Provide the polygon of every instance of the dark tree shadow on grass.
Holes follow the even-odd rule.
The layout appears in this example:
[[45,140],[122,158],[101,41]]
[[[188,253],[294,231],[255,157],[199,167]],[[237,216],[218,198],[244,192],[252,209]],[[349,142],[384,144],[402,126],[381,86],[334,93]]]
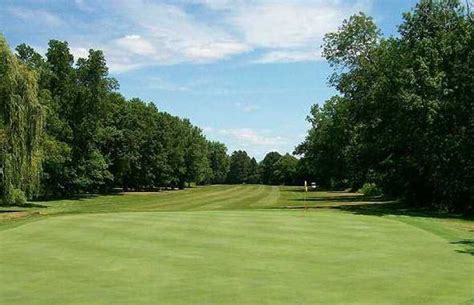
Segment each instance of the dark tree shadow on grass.
[[102,196],[123,196],[124,194],[125,193],[111,192],[113,193],[95,194],[77,194],[69,196],[43,198],[37,199],[41,202],[51,202],[60,200],[81,201],[91,199]]
[[460,245],[465,248],[462,250],[455,250],[460,253],[469,254],[474,256],[474,239],[465,239],[463,240],[457,241],[455,242],[451,242],[451,244]]
[[[321,192],[335,194],[349,194],[351,193],[347,190],[342,190],[336,191],[332,190],[328,190],[320,188],[319,188],[315,190],[311,189],[309,185],[307,194],[314,195]],[[285,186],[282,187],[284,188],[279,191],[283,192],[287,192],[300,193],[305,192],[305,189],[303,187],[299,188],[297,188],[289,186],[285,188]]]
[[[304,199],[300,198],[296,199],[289,199],[290,202],[298,202],[298,205],[291,205],[280,207],[271,207],[274,209],[299,210],[319,210],[326,209],[337,210],[357,215],[386,216],[390,215],[416,217],[444,219],[460,219],[472,221],[474,219],[473,215],[468,215],[438,212],[428,208],[412,206],[402,202],[388,198],[378,197],[370,197],[342,192],[340,196],[331,196],[327,197],[319,196],[313,196],[309,195],[309,198]],[[474,239],[466,239],[457,241],[450,242],[461,247],[457,252],[472,255],[474,255]],[[468,232],[474,232],[472,229]]]
[[458,214],[438,212],[428,208],[416,207],[410,206],[401,202],[393,201],[386,202],[369,203],[350,205],[342,205],[334,206],[335,209],[350,212],[354,214],[362,215],[383,216],[390,215],[420,217],[432,218],[449,219],[457,219],[474,220],[473,216]]
[[[291,201],[300,202],[333,202],[337,203],[358,202],[386,202],[390,201],[387,199],[376,197],[367,197],[360,195],[345,195],[343,196],[339,196],[317,197],[309,197],[305,199],[301,198],[297,199],[291,199]],[[343,193],[346,194],[348,193]]]
[[[361,199],[333,200],[330,204],[317,206],[318,205],[309,206],[309,208],[323,209],[323,208],[339,210],[352,213],[358,215],[383,216],[393,215],[398,216],[424,217],[427,218],[452,219],[474,220],[474,216],[459,214],[438,212],[426,208],[410,206],[406,204],[397,201],[380,198],[359,198]],[[328,200],[320,200],[321,203]]]
[[391,198],[379,196],[374,197],[355,194],[351,194],[347,192],[338,192],[341,196],[310,196],[307,198],[289,199],[290,202],[308,203],[305,205],[293,206],[291,205],[279,208],[286,209],[335,209],[359,215],[384,216],[389,215],[411,216],[416,217],[443,218],[452,218],[470,220],[474,220],[474,216],[433,211],[433,209],[413,206],[407,204]]
[[11,209],[7,210],[0,210],[0,214],[13,213],[19,212],[23,212],[25,210],[16,210]]
[[[9,208],[47,208],[47,206],[41,204],[29,202],[24,204],[19,205],[13,204],[2,204],[1,203],[0,208],[4,207]],[[0,212],[4,212],[7,210],[0,210]],[[17,212],[22,210],[17,210],[19,211],[11,211],[13,212]]]

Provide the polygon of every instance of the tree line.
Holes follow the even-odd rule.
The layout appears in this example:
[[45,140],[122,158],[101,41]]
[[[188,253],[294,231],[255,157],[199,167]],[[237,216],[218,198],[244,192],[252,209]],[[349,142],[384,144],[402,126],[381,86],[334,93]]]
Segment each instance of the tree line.
[[260,163],[257,163],[256,159],[249,156],[245,151],[240,150],[232,153],[230,157],[230,164],[227,179],[227,183],[243,183],[256,184],[279,185],[291,185],[300,184],[303,178],[299,176],[298,167],[299,162],[297,158],[289,154],[282,155],[277,152],[269,152]]
[[[0,36],[0,132],[2,179],[0,193],[8,203],[22,202],[33,197],[53,198],[93,192],[108,192],[118,187],[124,190],[154,190],[165,187],[172,188],[183,188],[191,183],[201,184],[222,183],[267,183],[269,178],[261,179],[261,166],[245,152],[239,151],[229,156],[225,144],[207,140],[200,129],[187,120],[159,111],[153,103],[147,103],[137,98],[127,99],[118,92],[119,83],[109,76],[104,54],[98,50],[90,50],[87,57],[74,60],[67,42],[50,40],[45,58],[28,45],[22,44],[16,47],[16,55],[10,50],[5,39]],[[280,176],[271,183],[292,183],[288,167],[297,159],[289,155],[284,157],[276,172]],[[264,165],[266,176],[269,169]]]
[[469,6],[456,0],[421,0],[413,10],[403,15],[403,22],[398,28],[399,36],[384,38],[372,18],[362,13],[353,16],[344,22],[338,30],[325,36],[323,48],[323,55],[335,70],[328,82],[337,89],[339,94],[331,98],[322,106],[314,105],[308,118],[312,126],[304,142],[296,148],[296,153],[302,155],[302,167],[307,175],[326,187],[359,189],[365,185],[394,198],[401,198],[410,204],[430,206],[445,210],[474,210],[474,16],[469,10]]

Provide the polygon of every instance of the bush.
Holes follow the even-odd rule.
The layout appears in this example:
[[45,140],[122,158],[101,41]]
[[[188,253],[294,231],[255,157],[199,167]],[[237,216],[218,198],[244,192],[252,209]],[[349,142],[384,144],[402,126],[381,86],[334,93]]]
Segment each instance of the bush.
[[10,192],[5,195],[4,199],[4,203],[8,205],[24,205],[27,201],[26,195],[25,194],[22,190],[18,189],[12,189]]
[[362,193],[366,196],[377,196],[382,195],[382,190],[374,183],[365,183],[359,191],[361,193]]

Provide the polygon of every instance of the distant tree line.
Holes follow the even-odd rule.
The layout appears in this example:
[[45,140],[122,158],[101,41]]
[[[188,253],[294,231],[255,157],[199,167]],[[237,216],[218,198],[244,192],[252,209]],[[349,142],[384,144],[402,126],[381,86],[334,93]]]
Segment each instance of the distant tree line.
[[325,36],[323,54],[335,71],[329,82],[341,93],[331,98],[322,106],[314,105],[308,119],[312,126],[304,142],[296,148],[296,153],[302,156],[301,166],[306,176],[311,177],[325,187],[359,189],[365,184],[376,186],[387,195],[402,199],[415,205],[433,206],[445,210],[473,210],[474,205],[474,16],[467,5],[455,0],[421,0],[411,12],[404,14],[404,21],[399,27],[399,37],[383,38],[373,19],[361,13],[346,20],[338,30]]
[[[271,169],[266,161],[262,166],[244,152],[238,151],[229,156],[225,144],[206,140],[200,129],[187,120],[159,111],[153,103],[147,103],[137,98],[128,100],[118,93],[119,83],[109,76],[104,54],[98,50],[90,50],[87,58],[80,58],[75,61],[66,42],[51,40],[45,58],[29,46],[22,44],[16,48],[16,55],[11,52],[4,38],[0,37],[0,130],[2,180],[0,193],[8,203],[19,203],[34,197],[66,197],[81,193],[106,192],[118,187],[127,190],[154,190],[160,188],[183,188],[190,184],[233,183],[293,183],[294,168],[288,168],[298,161],[289,155],[272,160]],[[278,178],[268,179],[268,171],[274,171]]]
[[299,176],[298,167],[299,162],[297,158],[289,154],[282,155],[277,152],[269,152],[262,161],[258,164],[255,158],[251,158],[245,151],[235,151],[230,157],[230,166],[227,178],[227,183],[240,183],[278,185],[293,185],[301,183],[303,178]]

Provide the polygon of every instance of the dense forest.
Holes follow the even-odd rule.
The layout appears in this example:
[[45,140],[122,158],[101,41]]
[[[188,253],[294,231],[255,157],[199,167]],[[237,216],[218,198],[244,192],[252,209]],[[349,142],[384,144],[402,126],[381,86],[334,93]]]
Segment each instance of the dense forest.
[[157,190],[163,188],[184,188],[192,183],[201,184],[236,183],[299,184],[304,180],[315,181],[324,188],[362,190],[401,199],[410,204],[429,206],[437,209],[472,211],[474,207],[474,38],[473,15],[467,5],[455,0],[423,0],[410,12],[405,14],[397,37],[384,37],[371,17],[361,13],[346,19],[338,30],[325,36],[322,54],[335,70],[328,82],[340,92],[321,105],[314,105],[308,118],[311,127],[305,140],[294,150],[299,159],[289,154],[268,153],[260,163],[243,151],[235,151],[229,157],[226,145],[206,139],[201,130],[189,121],[161,111],[155,105],[136,98],[128,100],[120,94],[118,82],[109,76],[104,54],[99,50],[90,50],[87,58],[74,59],[66,42],[52,40],[44,57],[25,44],[17,46],[13,54],[4,38],[0,37],[0,131],[2,172],[1,195],[7,203],[21,203],[32,198],[65,197],[83,193],[108,192],[116,188],[127,190]]
[[[147,103],[137,98],[127,100],[118,91],[119,83],[109,76],[104,54],[97,50],[90,50],[87,58],[74,59],[66,42],[51,40],[45,58],[29,46],[23,44],[18,46],[14,55],[2,36],[0,40],[0,98],[2,111],[0,121],[3,177],[2,194],[7,202],[16,203],[37,197],[46,198],[65,197],[83,193],[108,192],[116,188],[127,190],[157,190],[161,188],[183,188],[191,183],[201,184],[222,183],[261,183],[260,166],[255,159],[240,151],[229,156],[225,144],[207,140],[200,129],[187,120],[159,111],[154,103]],[[272,179],[272,184],[293,183],[294,168],[288,168],[288,159],[293,166],[298,161],[294,156],[281,156],[281,164],[274,168],[279,178]],[[268,173],[268,162],[264,162],[264,172]]]
[[364,186],[416,205],[429,205],[445,210],[472,210],[474,205],[474,16],[469,10],[469,6],[453,0],[447,1],[426,0],[419,3],[412,12],[404,14],[404,21],[398,28],[398,37],[383,38],[373,19],[361,13],[346,20],[336,32],[327,34],[323,48],[323,55],[335,70],[329,81],[339,92],[338,96],[331,97],[323,106],[315,105],[308,119],[312,126],[304,142],[296,148],[296,152],[302,155],[302,165],[307,175],[326,187],[357,189]]

